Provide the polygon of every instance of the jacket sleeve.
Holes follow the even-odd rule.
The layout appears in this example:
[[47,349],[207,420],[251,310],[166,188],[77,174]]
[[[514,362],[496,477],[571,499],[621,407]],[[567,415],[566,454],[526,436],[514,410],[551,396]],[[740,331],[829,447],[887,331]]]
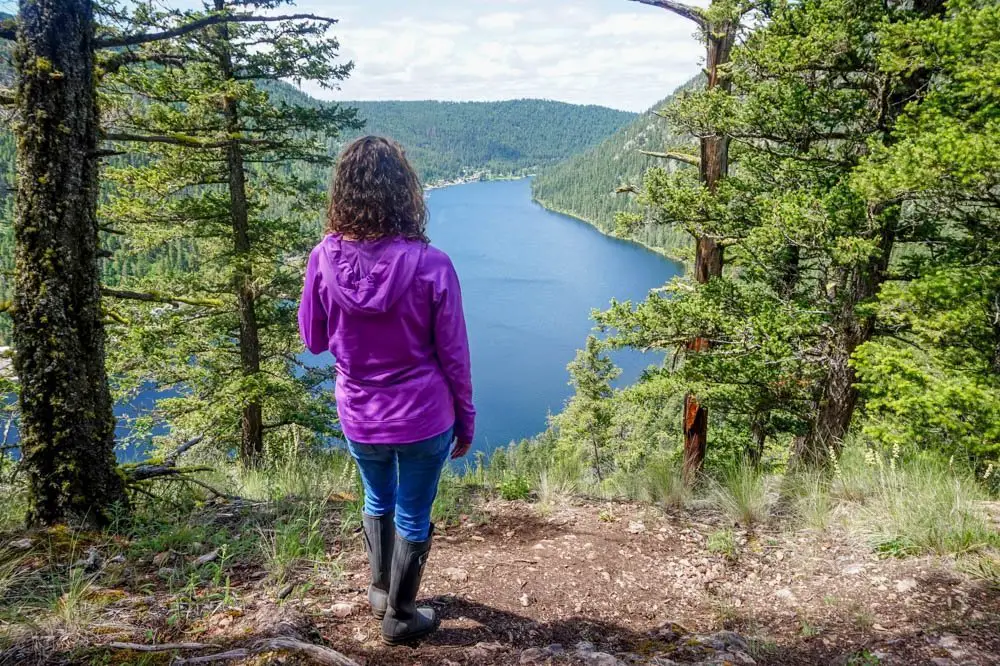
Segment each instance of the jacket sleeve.
[[437,357],[450,386],[456,413],[455,436],[462,441],[472,441],[475,430],[475,409],[473,403],[470,351],[458,276],[449,260],[443,274],[435,283],[434,337]]
[[328,314],[320,296],[321,276],[318,269],[319,255],[317,251],[312,251],[307,266],[303,291],[299,306],[298,317],[300,335],[308,350],[314,354],[319,354],[328,350],[329,343],[327,329]]

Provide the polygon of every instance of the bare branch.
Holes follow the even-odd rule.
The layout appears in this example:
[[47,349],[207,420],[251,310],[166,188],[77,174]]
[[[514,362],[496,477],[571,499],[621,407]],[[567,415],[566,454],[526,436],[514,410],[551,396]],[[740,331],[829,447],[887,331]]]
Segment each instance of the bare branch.
[[700,166],[700,158],[694,155],[674,152],[659,152],[640,150],[639,153],[653,157],[665,159],[669,159],[685,163],[696,167]]
[[197,436],[183,443],[174,451],[164,459],[164,463],[172,465],[175,465],[178,458],[184,453],[194,446],[204,440],[204,436]]
[[137,292],[107,288],[102,289],[103,295],[124,300],[134,300],[146,302],[151,302],[171,304],[183,304],[207,307],[221,307],[225,304],[218,299],[196,298],[163,294],[158,292]]
[[8,89],[0,89],[0,106],[13,106],[15,103],[15,99],[14,92]]
[[172,39],[214,25],[222,23],[235,23],[274,22],[298,20],[311,20],[332,25],[338,23],[336,19],[310,14],[297,14],[273,16],[262,16],[251,14],[224,14],[213,14],[178,27],[154,33],[143,33],[101,38],[95,41],[97,48],[113,48],[131,46],[157,41]]
[[701,9],[673,0],[632,0],[640,3],[668,10],[682,17],[693,21],[703,28],[707,27],[707,19]]
[[248,648],[240,648],[217,654],[179,659],[174,662],[178,666],[182,664],[202,664],[229,660],[244,659],[250,656],[267,652],[296,652],[306,657],[313,663],[325,666],[358,666],[357,662],[336,651],[329,648],[287,637],[277,637],[258,641]]
[[137,652],[158,652],[188,650],[203,650],[212,648],[216,646],[210,644],[198,643],[170,643],[149,645],[136,643],[116,642],[109,643],[107,648],[121,650],[127,650]]

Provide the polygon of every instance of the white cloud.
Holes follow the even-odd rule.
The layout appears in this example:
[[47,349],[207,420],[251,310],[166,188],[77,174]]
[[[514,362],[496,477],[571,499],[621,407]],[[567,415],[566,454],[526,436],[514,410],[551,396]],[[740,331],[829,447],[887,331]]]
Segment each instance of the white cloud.
[[345,0],[335,9],[320,0],[298,0],[299,9],[342,17],[336,30],[345,57],[355,60],[356,68],[339,93],[323,95],[340,99],[431,99],[476,100],[537,97],[639,110],[647,109],[697,72],[704,49],[695,41],[693,24],[668,12],[650,7],[637,10],[623,0],[546,0],[542,2],[511,0],[438,0],[420,3],[391,0]]
[[511,12],[498,12],[480,16],[476,19],[476,23],[479,27],[487,30],[500,31],[511,30],[515,28],[522,17],[522,14]]

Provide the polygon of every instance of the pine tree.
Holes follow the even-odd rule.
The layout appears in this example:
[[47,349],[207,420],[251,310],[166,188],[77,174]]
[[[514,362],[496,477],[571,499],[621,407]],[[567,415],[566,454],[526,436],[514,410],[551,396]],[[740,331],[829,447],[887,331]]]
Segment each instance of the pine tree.
[[[243,464],[258,465],[264,460],[266,438],[288,434],[296,426],[321,436],[335,431],[336,421],[326,375],[301,365],[295,311],[304,257],[318,238],[325,193],[317,179],[334,160],[326,146],[342,129],[358,127],[354,111],[333,104],[309,106],[274,100],[267,82],[311,79],[331,88],[348,75],[351,65],[337,63],[337,41],[325,33],[335,21],[303,14],[256,21],[220,22],[211,29],[155,44],[138,55],[155,65],[127,68],[107,79],[116,114],[105,138],[120,149],[137,151],[132,164],[107,170],[115,194],[102,211],[112,226],[125,234],[126,247],[140,256],[182,242],[195,265],[128,279],[109,294],[120,299],[122,317],[128,324],[114,328],[116,374],[134,379],[137,390],[143,380],[180,388],[180,396],[159,401],[159,408],[176,431],[206,436],[224,448],[237,451]],[[215,0],[212,17],[245,16],[286,3],[268,0]],[[166,24],[201,20],[204,14],[156,14],[150,9],[149,20]]]
[[564,412],[557,418],[564,446],[588,459],[597,481],[602,482],[607,476],[609,453],[607,449],[611,440],[612,406],[609,401],[613,394],[611,383],[621,372],[606,355],[599,340],[590,335],[584,349],[579,351],[568,367],[575,393]]
[[105,342],[98,267],[98,230],[96,208],[98,193],[97,135],[98,119],[94,68],[95,26],[91,0],[35,0],[22,3],[17,23],[15,93],[18,179],[15,206],[16,279],[13,307],[15,367],[19,379],[21,445],[30,484],[29,522],[52,523],[67,519],[102,520],[105,507],[125,500],[124,485],[115,468],[112,402],[105,370]]

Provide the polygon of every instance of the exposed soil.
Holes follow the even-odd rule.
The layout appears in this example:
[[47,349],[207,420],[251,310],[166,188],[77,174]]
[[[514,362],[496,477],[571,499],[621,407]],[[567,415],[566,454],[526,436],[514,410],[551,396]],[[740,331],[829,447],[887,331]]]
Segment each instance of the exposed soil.
[[758,664],[842,664],[866,650],[886,664],[1000,664],[1000,596],[956,574],[951,561],[940,559],[878,559],[865,545],[836,534],[760,532],[749,537],[738,532],[735,558],[706,551],[707,536],[728,526],[712,515],[668,514],[639,506],[594,504],[568,505],[544,517],[528,504],[497,502],[486,506],[487,522],[480,527],[471,522],[440,535],[428,566],[423,589],[443,619],[441,631],[416,649],[387,649],[379,646],[377,623],[364,615],[365,560],[362,552],[349,559],[348,586],[330,599],[356,603],[361,612],[345,620],[321,622],[321,631],[333,645],[372,664],[516,663],[520,651],[530,647],[587,641],[610,653],[647,651],[657,629],[672,622],[702,634],[726,628],[759,640],[753,652]]
[[[933,664],[937,666],[1000,664],[1000,594],[959,574],[950,558],[879,559],[867,545],[838,532],[795,532],[761,529],[750,536],[708,512],[665,513],[647,506],[576,501],[547,512],[529,503],[494,501],[483,506],[479,516],[438,532],[421,593],[442,617],[442,630],[415,647],[389,648],[380,644],[378,623],[368,615],[366,605],[367,563],[358,538],[330,539],[340,553],[339,568],[303,567],[293,578],[295,585],[277,585],[262,570],[238,566],[232,570],[232,600],[209,602],[190,591],[182,593],[156,578],[165,562],[125,564],[128,570],[85,640],[92,646],[115,640],[210,643],[220,651],[271,636],[290,636],[331,647],[364,665],[570,663],[722,663],[745,657],[758,664]],[[23,646],[0,653],[0,663],[170,663],[168,654],[159,661],[141,661],[138,653],[89,648],[33,650]],[[722,630],[734,631],[748,643],[735,657],[700,649]],[[708,550],[709,536],[732,528],[736,547],[716,554]],[[231,663],[310,663],[304,656],[279,657],[273,653]],[[191,610],[183,623],[175,620],[187,607]]]

